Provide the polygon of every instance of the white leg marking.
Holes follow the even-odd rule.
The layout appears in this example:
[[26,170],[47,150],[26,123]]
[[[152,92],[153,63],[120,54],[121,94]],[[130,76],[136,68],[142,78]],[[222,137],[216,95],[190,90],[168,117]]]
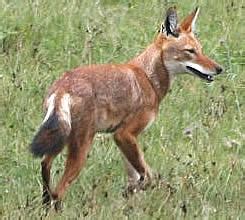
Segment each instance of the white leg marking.
[[42,123],[43,124],[46,122],[53,112],[55,105],[55,100],[56,94],[53,93],[48,99],[47,101],[47,105],[48,109],[44,119]]
[[61,99],[60,108],[59,106],[59,111],[61,119],[64,119],[62,120],[66,121],[70,128],[71,128],[71,115],[70,111],[71,99],[70,95],[67,92],[66,95],[65,93]]
[[152,125],[155,120],[155,114],[152,114],[152,115],[148,123],[144,129],[144,132],[146,130]]
[[128,182],[129,186],[131,184],[136,184],[137,182],[137,180],[138,182],[140,178],[140,174],[137,171],[131,164],[123,154],[124,158],[125,167],[128,175]]

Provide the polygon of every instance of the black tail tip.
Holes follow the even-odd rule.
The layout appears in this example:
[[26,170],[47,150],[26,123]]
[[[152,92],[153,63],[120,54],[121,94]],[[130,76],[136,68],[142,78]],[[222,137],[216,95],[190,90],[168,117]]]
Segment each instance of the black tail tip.
[[43,123],[34,137],[31,144],[30,145],[30,152],[36,157],[42,157],[45,155],[55,155],[60,152],[63,148],[65,144],[67,137],[67,135],[64,130],[60,121],[59,120],[57,115],[53,113],[44,124]]

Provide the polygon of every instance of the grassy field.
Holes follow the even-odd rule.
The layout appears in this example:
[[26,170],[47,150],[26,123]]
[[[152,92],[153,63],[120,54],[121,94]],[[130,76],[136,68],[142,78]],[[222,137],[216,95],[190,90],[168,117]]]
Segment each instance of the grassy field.
[[[153,39],[162,20],[163,13],[168,6],[172,5],[174,1],[160,0],[145,1],[127,0],[99,0],[95,1],[63,0],[0,0],[0,126],[0,219],[34,219],[38,218],[55,219],[179,219],[245,219],[245,123],[244,119],[245,101],[245,62],[244,23],[245,5],[244,1],[222,0],[192,0],[175,1],[181,18],[199,4],[201,9],[198,25],[198,34],[206,53],[223,65],[226,71],[213,84],[207,84],[199,79],[191,76],[181,76],[175,81],[172,89],[162,103],[160,113],[154,125],[141,136],[140,140],[146,159],[153,169],[161,174],[169,183],[171,187],[158,183],[144,191],[127,198],[122,197],[126,179],[120,154],[111,137],[101,135],[97,136],[85,167],[77,180],[70,188],[65,198],[63,212],[58,214],[52,211],[46,216],[41,206],[41,191],[40,160],[32,157],[28,151],[28,146],[43,117],[42,100],[49,85],[65,71],[78,66],[92,63],[125,62],[144,49]],[[54,163],[52,177],[54,183],[59,178],[63,170],[65,151]]]

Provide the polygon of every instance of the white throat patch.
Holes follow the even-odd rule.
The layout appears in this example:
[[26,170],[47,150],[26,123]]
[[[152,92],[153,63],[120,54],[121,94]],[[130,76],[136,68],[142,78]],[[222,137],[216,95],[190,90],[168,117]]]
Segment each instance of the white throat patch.
[[170,82],[170,84],[172,84],[175,78],[176,74],[183,72],[186,72],[186,70],[183,66],[183,63],[176,61],[172,60],[174,61],[164,61],[164,64],[169,74]]

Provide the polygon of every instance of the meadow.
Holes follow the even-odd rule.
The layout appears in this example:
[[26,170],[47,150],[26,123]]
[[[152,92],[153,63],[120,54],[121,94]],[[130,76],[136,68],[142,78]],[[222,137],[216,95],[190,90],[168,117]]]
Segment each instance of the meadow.
[[[119,1],[113,0],[80,1],[76,0],[0,0],[0,156],[0,219],[184,219],[245,219],[245,122],[244,118],[245,102],[245,45],[244,41],[245,31],[244,25],[245,3],[241,0],[194,0],[173,1],[163,0],[123,0]],[[40,159],[34,159],[29,152],[29,145],[44,116],[42,102],[48,87],[65,71],[81,65],[96,63],[123,63],[142,51],[155,37],[163,18],[164,11],[172,4],[176,5],[181,19],[198,5],[201,9],[197,25],[197,32],[205,53],[223,65],[226,71],[210,84],[189,75],[179,76],[175,81],[170,92],[163,101],[157,120],[139,139],[147,161],[169,184],[164,184],[157,180],[152,187],[126,198],[123,196],[126,180],[120,153],[110,136],[101,134],[97,135],[85,167],[77,180],[69,189],[65,197],[62,212],[58,214],[51,210],[47,215],[41,204],[41,195],[42,185],[40,173]],[[52,171],[52,181],[56,182],[62,173],[66,151],[55,160]]]

